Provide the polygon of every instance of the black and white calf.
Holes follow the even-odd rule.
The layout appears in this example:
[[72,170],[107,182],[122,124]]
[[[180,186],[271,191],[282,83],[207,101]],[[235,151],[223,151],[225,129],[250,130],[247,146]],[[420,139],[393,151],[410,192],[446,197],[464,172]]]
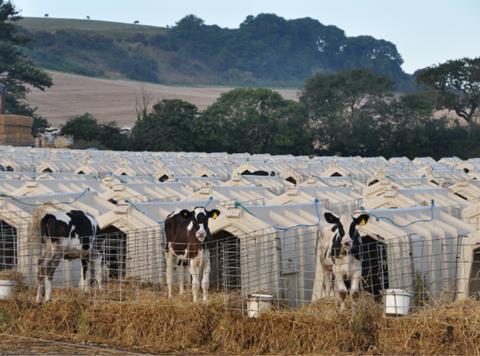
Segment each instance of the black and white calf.
[[[101,266],[103,254],[102,249],[102,238],[97,238],[98,230],[98,225],[96,221],[92,216],[85,212],[77,210],[72,210],[67,212],[57,211],[51,211],[44,215],[40,222],[40,226],[42,239],[42,254],[38,261],[38,272],[37,276],[38,286],[36,301],[39,303],[50,300],[51,296],[52,282],[55,271],[61,259],[73,260],[71,259],[81,259],[82,267],[79,287],[83,290],[87,290],[96,280],[100,289],[102,286],[102,275]],[[90,271],[90,280],[86,281],[88,268]]]
[[347,218],[341,218],[327,211],[324,215],[325,219],[330,225],[323,228],[317,248],[317,265],[315,281],[313,291],[312,301],[318,300],[322,297],[330,295],[332,284],[332,275],[334,278],[334,291],[342,310],[345,310],[345,300],[348,293],[345,280],[350,280],[350,291],[352,298],[352,305],[354,310],[355,301],[358,296],[361,285],[362,272],[361,237],[357,229],[358,226],[365,225],[368,221],[369,217],[366,213],[357,217]]
[[178,273],[180,294],[184,294],[184,266],[189,265],[190,273],[192,280],[193,301],[196,302],[198,298],[200,287],[200,275],[202,275],[201,282],[203,294],[203,300],[207,301],[208,295],[210,268],[210,254],[207,248],[207,242],[211,236],[208,224],[209,218],[215,219],[220,215],[220,211],[214,209],[209,211],[202,207],[196,207],[192,212],[185,209],[171,213],[165,221],[166,249],[166,275],[168,291],[168,297],[172,298],[173,272],[174,263],[178,264]]

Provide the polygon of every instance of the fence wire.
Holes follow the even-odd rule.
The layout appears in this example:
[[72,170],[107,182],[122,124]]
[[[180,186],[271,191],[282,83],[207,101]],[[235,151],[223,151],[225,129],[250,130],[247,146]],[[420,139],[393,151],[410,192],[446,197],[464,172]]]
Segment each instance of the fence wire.
[[[242,235],[236,235],[223,231],[213,234],[204,247],[210,252],[204,262],[210,264],[210,272],[208,276],[209,296],[223,297],[225,308],[246,311],[247,301],[252,294],[262,294],[271,296],[274,307],[280,311],[303,308],[312,304],[315,284],[320,277],[318,272],[319,256],[322,237],[317,226],[282,231],[264,230]],[[480,299],[480,246],[471,242],[469,236],[435,237],[412,234],[384,240],[381,236],[363,236],[361,246],[362,294],[372,296],[381,304],[386,290],[397,289],[410,293],[412,310],[449,303],[457,299],[470,298]],[[102,260],[93,261],[87,250],[82,257],[88,261],[86,279],[89,289],[81,288],[82,262],[77,256],[61,255],[52,280],[52,298],[87,298],[93,302],[149,303],[167,297],[166,278],[166,250],[165,235],[162,227],[125,231],[115,227],[103,229],[96,239]],[[32,233],[32,229],[0,220],[0,279],[9,279],[15,283],[14,290],[28,291],[34,299],[38,284],[38,259],[50,246],[41,243],[41,237]],[[174,264],[174,289],[173,298],[187,305],[192,301],[192,280],[188,259]],[[335,305],[335,295],[322,290],[320,299]],[[179,297],[178,282],[183,266],[185,293]],[[90,272],[96,261],[95,276]],[[200,270],[199,279],[206,278]],[[334,279],[326,282],[334,286]],[[187,249],[192,246],[181,246]]]

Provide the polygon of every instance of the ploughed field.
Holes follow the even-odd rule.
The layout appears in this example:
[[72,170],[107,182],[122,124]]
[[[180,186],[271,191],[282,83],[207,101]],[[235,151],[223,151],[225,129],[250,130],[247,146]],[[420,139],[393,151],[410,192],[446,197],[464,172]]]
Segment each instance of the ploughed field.
[[[101,122],[117,121],[120,126],[133,126],[136,119],[136,98],[141,99],[142,93],[146,93],[153,99],[152,104],[163,99],[181,99],[196,105],[201,111],[211,104],[223,93],[233,89],[229,87],[207,87],[171,86],[124,80],[115,80],[94,78],[57,72],[48,72],[52,77],[54,85],[50,88],[43,92],[39,90],[32,90],[28,98],[33,107],[38,107],[38,113],[47,119],[52,125],[57,127],[63,124],[70,118],[88,112],[92,114]],[[278,92],[287,99],[297,99],[297,89],[279,89]]]

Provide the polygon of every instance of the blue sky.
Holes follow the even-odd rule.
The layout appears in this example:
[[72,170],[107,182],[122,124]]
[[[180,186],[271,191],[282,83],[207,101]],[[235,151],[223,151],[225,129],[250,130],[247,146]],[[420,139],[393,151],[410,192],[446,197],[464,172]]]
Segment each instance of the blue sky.
[[93,19],[126,22],[137,20],[144,24],[163,26],[172,25],[187,14],[194,14],[205,20],[206,24],[217,24],[223,27],[235,28],[249,15],[255,15],[259,13],[273,13],[288,19],[304,17],[312,17],[325,24],[336,25],[345,31],[348,36],[369,35],[395,43],[405,62],[403,66],[405,71],[411,73],[415,70],[430,65],[461,57],[480,57],[480,0],[306,0],[285,1],[277,0],[201,0],[137,0],[133,1],[121,0],[12,0],[25,16],[41,16],[48,12],[50,17],[69,18],[84,18],[87,14]]

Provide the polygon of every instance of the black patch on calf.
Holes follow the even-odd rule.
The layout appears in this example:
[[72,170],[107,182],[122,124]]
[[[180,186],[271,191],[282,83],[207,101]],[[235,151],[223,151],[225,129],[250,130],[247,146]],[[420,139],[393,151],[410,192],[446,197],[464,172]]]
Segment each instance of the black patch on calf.
[[337,231],[332,240],[332,247],[331,254],[332,258],[339,257],[341,250],[341,242],[343,237],[345,233],[343,226],[339,221],[332,229],[332,231]]
[[361,249],[360,236],[357,230],[356,229],[357,224],[354,222],[352,222],[349,229],[349,235],[352,241],[352,246],[350,250],[350,254],[355,258],[358,260],[361,260]]
[[75,210],[66,213],[71,219],[69,228],[73,227],[70,237],[74,237],[76,233],[77,234],[81,244],[83,250],[87,250],[91,247],[90,244],[94,235],[96,235],[97,231],[94,231],[92,224],[90,220],[83,211]]
[[46,214],[42,219],[40,225],[41,230],[42,242],[44,242],[43,239],[44,236],[48,237],[53,242],[58,242],[62,236],[67,237],[70,230],[69,225],[62,221],[57,221],[54,215],[50,214]]

